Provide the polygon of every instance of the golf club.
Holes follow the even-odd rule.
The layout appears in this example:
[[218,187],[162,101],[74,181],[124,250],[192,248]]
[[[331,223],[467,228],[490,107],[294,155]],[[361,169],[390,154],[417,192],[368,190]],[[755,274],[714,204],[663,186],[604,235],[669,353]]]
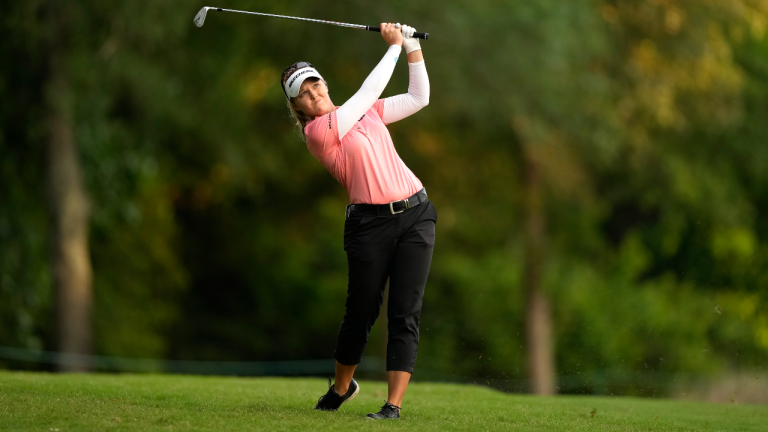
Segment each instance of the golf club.
[[[214,10],[222,12],[233,12],[270,17],[288,19],[313,22],[351,28],[380,32],[380,28],[378,27],[344,23],[315,19],[286,16],[244,11],[235,10],[212,7],[203,7],[196,15],[193,21],[197,27],[202,27],[203,26],[208,10]],[[428,33],[416,32],[412,37],[427,40],[429,35]]]

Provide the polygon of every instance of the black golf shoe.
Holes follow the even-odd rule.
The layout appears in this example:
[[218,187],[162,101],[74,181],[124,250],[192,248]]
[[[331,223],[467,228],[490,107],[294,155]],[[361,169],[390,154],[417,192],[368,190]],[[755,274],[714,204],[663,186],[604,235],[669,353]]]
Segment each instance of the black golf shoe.
[[331,380],[329,377],[329,388],[326,394],[320,397],[314,409],[326,411],[336,411],[341,405],[343,403],[353,399],[359,393],[359,386],[354,379],[351,380],[348,391],[344,395],[340,395],[334,390],[334,386],[331,384]]
[[366,418],[377,419],[400,419],[400,407],[394,405],[388,402],[387,401],[378,413],[369,413]]

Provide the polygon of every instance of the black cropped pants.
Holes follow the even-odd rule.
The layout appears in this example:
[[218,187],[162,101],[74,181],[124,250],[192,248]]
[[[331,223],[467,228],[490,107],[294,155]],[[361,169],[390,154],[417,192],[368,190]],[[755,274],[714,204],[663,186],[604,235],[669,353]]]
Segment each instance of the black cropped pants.
[[348,261],[349,280],[345,314],[338,334],[335,357],[338,362],[345,365],[355,365],[361,362],[368,340],[370,331],[380,312],[387,278],[390,280],[387,312],[388,324],[388,337],[386,367],[388,371],[405,371],[412,374],[416,358],[419,338],[419,324],[423,297],[431,262],[434,244],[437,213],[430,201],[421,204],[394,215],[387,213],[375,215],[351,211],[345,220],[344,245]]

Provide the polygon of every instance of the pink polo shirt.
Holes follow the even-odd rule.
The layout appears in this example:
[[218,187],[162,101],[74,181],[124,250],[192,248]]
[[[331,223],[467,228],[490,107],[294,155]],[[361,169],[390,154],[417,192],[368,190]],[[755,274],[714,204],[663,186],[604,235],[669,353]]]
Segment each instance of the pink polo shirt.
[[308,149],[326,168],[337,181],[348,190],[351,204],[386,204],[390,202],[404,199],[416,193],[423,187],[420,181],[401,160],[396,151],[390,135],[382,119],[383,115],[384,99],[379,99],[340,141],[338,137],[336,111],[316,118],[305,126],[304,130]]

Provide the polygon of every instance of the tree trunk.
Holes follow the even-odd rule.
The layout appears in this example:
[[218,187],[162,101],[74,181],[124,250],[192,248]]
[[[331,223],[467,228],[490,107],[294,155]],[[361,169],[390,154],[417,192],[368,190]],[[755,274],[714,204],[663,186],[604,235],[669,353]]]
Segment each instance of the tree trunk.
[[523,281],[526,298],[526,318],[525,316],[528,373],[531,386],[531,390],[534,394],[547,395],[555,394],[555,373],[552,334],[552,319],[549,298],[542,288],[542,282],[545,263],[546,231],[541,180],[537,165],[526,149],[525,156],[524,179],[524,193],[525,229],[524,244],[525,256]]
[[[65,39],[67,32],[66,13],[57,13],[52,18],[54,29],[50,53],[50,72],[47,93],[49,112],[48,149],[48,200],[51,222],[52,270],[56,294],[57,334],[58,348],[61,353],[80,354],[90,354],[92,341],[91,328],[92,290],[92,272],[88,247],[88,232],[90,213],[90,206],[83,182],[73,128],[71,98],[66,62]],[[87,362],[70,362],[59,364],[60,371],[85,371],[89,369]]]

